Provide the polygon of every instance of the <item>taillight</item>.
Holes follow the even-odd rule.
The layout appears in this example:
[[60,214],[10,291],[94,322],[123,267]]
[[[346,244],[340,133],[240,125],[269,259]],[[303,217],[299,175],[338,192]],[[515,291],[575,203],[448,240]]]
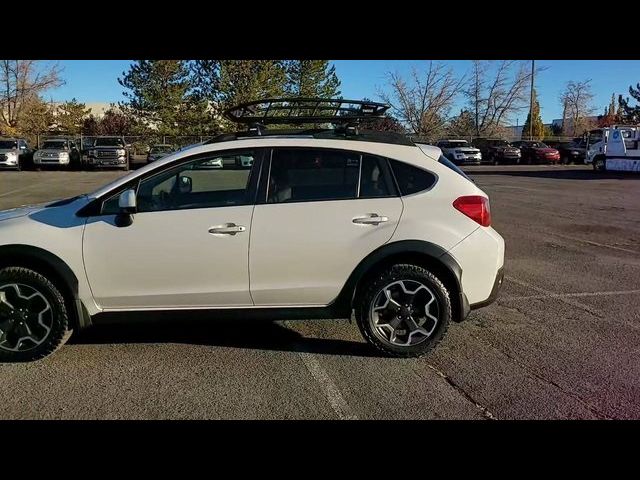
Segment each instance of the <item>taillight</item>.
[[482,226],[487,227],[491,225],[491,219],[489,199],[483,196],[475,195],[463,196],[456,199],[453,203],[454,208],[467,216]]

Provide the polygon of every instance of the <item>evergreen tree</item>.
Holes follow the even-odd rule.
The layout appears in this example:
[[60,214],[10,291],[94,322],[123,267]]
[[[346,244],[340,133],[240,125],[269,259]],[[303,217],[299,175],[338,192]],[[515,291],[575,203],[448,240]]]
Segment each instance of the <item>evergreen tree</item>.
[[291,96],[302,97],[311,97],[334,98],[340,95],[340,87],[341,83],[335,71],[335,66],[329,64],[328,60],[290,60],[285,62],[286,80],[286,93]]
[[540,113],[540,107],[539,103],[537,99],[537,93],[534,88],[533,95],[533,113],[530,108],[530,111],[524,124],[522,132],[522,138],[529,138],[530,132],[530,126],[532,122],[532,118],[533,116],[532,138],[538,140],[544,138],[545,132],[544,125],[541,118]]
[[74,98],[70,101],[65,102],[58,107],[56,121],[58,130],[64,133],[74,135],[81,133],[84,120],[90,113],[90,109],[87,109],[85,103],[80,103]]
[[272,97],[282,96],[284,92],[286,79],[283,62],[274,60],[221,60],[220,65],[220,78],[218,98],[224,109],[240,103]]
[[193,93],[191,73],[185,60],[139,60],[134,62],[118,81],[126,89],[123,93],[127,100],[119,105],[124,115],[130,115],[151,129],[162,135],[171,135],[191,133],[195,130],[205,134],[213,130],[208,102]]
[[611,100],[608,109],[605,114],[610,117],[614,117],[616,113],[615,93],[612,93]]
[[459,115],[455,117],[451,120],[447,130],[450,135],[466,137],[475,135],[476,131],[475,116],[468,110],[461,110]]
[[[629,98],[624,99],[621,94],[618,99],[622,117],[620,120],[626,123],[637,123],[640,119],[640,105],[633,106],[629,105]],[[638,83],[635,88],[632,86],[629,87],[629,94],[638,102],[640,102],[640,83]]]

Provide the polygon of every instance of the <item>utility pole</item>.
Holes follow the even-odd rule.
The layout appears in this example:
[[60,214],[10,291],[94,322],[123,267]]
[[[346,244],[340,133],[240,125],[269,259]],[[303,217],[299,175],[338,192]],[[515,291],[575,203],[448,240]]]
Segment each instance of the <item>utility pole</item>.
[[530,97],[530,115],[529,136],[529,140],[533,140],[533,94],[534,86],[535,64],[535,60],[532,60],[531,82]]

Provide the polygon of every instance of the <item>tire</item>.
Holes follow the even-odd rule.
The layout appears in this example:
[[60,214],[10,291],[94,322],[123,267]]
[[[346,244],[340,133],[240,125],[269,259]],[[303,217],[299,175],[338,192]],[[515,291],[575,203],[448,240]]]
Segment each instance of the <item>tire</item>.
[[[407,264],[397,264],[381,272],[370,280],[363,286],[362,293],[356,304],[356,318],[357,324],[365,340],[386,356],[407,358],[424,356],[437,345],[445,334],[452,316],[452,310],[449,292],[442,282],[431,272],[419,266]],[[438,320],[436,322],[426,317],[419,325],[427,335],[414,331],[405,337],[406,333],[398,333],[400,337],[386,329],[376,326],[374,308],[380,307],[380,302],[385,300],[384,288],[391,292],[392,297],[401,290],[414,291],[417,306],[424,306],[423,300],[434,300],[428,302],[430,314]],[[390,322],[400,322],[392,332],[406,332],[411,329],[404,320],[399,320],[401,313]],[[414,317],[418,318],[421,308],[416,308]],[[420,320],[413,320],[417,327]],[[390,324],[382,324],[386,327],[393,328]],[[393,334],[396,342],[390,341]],[[407,345],[398,345],[406,340]],[[418,283],[427,288],[417,287]],[[387,313],[382,310],[381,317]],[[397,285],[401,282],[405,287]],[[411,343],[415,335],[416,341]],[[408,316],[413,319],[414,314]]]
[[601,172],[605,172],[606,170],[606,159],[603,157],[595,157],[592,163],[594,171]]
[[[0,362],[23,362],[41,359],[53,353],[67,341],[72,331],[64,299],[59,290],[46,277],[31,269],[19,267],[8,267],[0,270],[0,330],[7,330],[0,334]],[[25,312],[19,312],[19,306],[24,308]]]
[[561,163],[564,165],[568,165],[572,162],[569,161],[568,155],[567,157],[566,155],[561,158]]

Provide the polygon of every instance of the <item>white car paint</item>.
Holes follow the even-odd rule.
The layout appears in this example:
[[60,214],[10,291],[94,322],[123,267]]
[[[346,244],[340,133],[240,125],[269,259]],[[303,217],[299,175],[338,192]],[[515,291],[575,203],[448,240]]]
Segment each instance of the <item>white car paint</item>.
[[[266,136],[196,146],[170,155],[131,173],[88,195],[61,206],[10,212],[0,223],[0,245],[18,244],[39,247],[59,257],[77,275],[79,297],[90,315],[111,310],[203,308],[211,307],[314,306],[330,304],[344,285],[351,271],[367,254],[386,243],[402,240],[420,240],[434,243],[455,256],[461,266],[464,292],[472,303],[486,300],[503,261],[504,241],[491,227],[482,227],[452,207],[453,200],[462,195],[487,195],[470,181],[437,161],[442,152],[436,147],[421,147],[359,141],[304,138],[270,138]],[[288,147],[292,146],[349,150],[388,157],[428,170],[437,176],[437,183],[431,189],[403,197],[222,207],[135,214],[133,224],[125,228],[114,227],[114,215],[81,218],[74,215],[80,208],[137,178],[151,174],[169,163],[203,153],[258,147]],[[210,227],[231,222],[245,226],[246,230],[233,236],[218,237],[209,233]],[[372,213],[386,216],[389,220],[376,226],[353,224],[353,218]]]

